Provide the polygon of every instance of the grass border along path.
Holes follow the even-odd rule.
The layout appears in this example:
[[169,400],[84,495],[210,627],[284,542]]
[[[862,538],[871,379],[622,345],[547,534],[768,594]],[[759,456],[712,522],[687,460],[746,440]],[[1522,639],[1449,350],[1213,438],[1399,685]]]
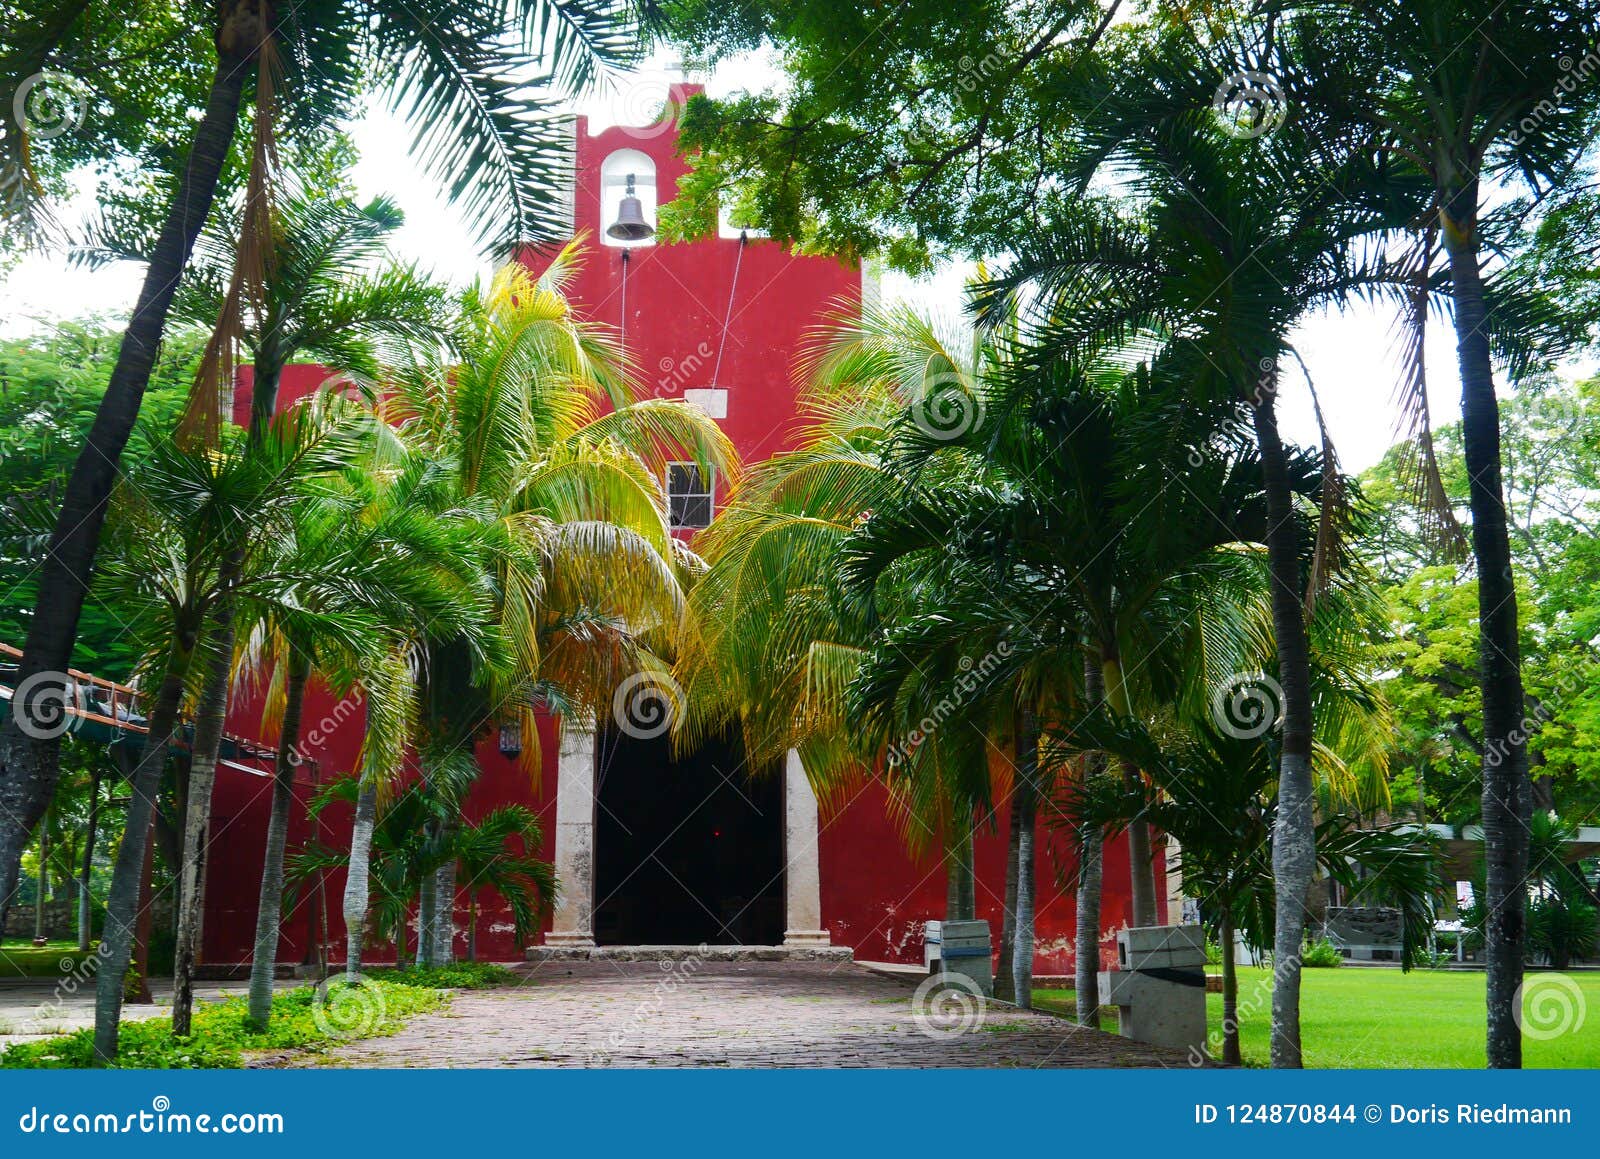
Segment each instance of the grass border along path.
[[[503,967],[485,964],[462,964],[438,969],[375,970],[355,987],[347,987],[341,975],[335,975],[324,987],[307,985],[275,995],[269,1028],[262,1034],[245,1026],[247,1000],[241,997],[196,1005],[193,1036],[184,1040],[174,1038],[168,1017],[122,1023],[117,1067],[136,1069],[233,1069],[245,1066],[252,1054],[315,1049],[356,1039],[390,1035],[402,1028],[410,1017],[446,1008],[453,989],[489,988],[510,982],[515,976]],[[73,1069],[93,1065],[93,1027],[58,1037],[13,1045],[0,1055],[0,1069]]]

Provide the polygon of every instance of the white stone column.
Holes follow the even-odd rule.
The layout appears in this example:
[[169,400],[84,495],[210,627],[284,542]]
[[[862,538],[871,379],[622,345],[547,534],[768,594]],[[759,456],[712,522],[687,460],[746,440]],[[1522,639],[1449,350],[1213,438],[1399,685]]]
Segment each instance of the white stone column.
[[556,798],[555,867],[560,887],[551,929],[544,940],[547,946],[593,947],[595,787],[596,779],[596,734],[592,728],[571,720],[562,722]]
[[823,927],[820,898],[820,865],[818,849],[818,806],[797,751],[792,749],[788,751],[784,775],[785,835],[786,946],[826,946],[831,944],[829,932]]

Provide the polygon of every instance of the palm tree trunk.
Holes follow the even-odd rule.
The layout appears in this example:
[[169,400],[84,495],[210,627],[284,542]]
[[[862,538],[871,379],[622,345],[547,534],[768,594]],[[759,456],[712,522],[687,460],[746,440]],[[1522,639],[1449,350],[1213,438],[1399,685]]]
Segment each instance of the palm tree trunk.
[[1478,582],[1480,676],[1483,724],[1482,815],[1486,869],[1485,957],[1487,982],[1487,1062],[1491,1068],[1520,1068],[1522,1051],[1517,1002],[1523,970],[1528,828],[1531,804],[1516,598],[1503,493],[1498,405],[1495,396],[1476,230],[1477,182],[1467,182],[1445,206],[1443,235],[1449,260],[1462,397],[1463,452],[1469,480],[1472,542]]
[[39,823],[39,868],[37,879],[34,920],[34,942],[41,945],[44,940],[44,916],[47,897],[47,882],[48,872],[50,812],[48,808]]
[[[431,964],[438,967],[448,966],[453,961],[454,927],[454,914],[456,895],[456,858],[447,852],[446,859],[435,872],[435,897],[434,943]],[[452,848],[459,823],[456,819],[443,827],[442,838],[447,851]]]
[[217,763],[226,716],[234,637],[230,609],[223,606],[212,620],[204,684],[196,711],[186,800],[176,922],[172,1029],[175,1037],[184,1038],[191,1033],[193,1005],[193,980],[201,905],[201,880],[210,824]]
[[346,967],[347,979],[353,984],[359,974],[366,933],[370,890],[371,845],[376,813],[377,786],[364,782],[360,787],[355,813],[345,889],[342,906],[347,938]]
[[[226,722],[235,631],[233,600],[225,598],[218,606],[213,629],[214,649],[197,711],[185,816],[184,848],[178,907],[172,1028],[176,1037],[188,1037],[192,1020],[195,941],[203,901],[200,894],[203,842],[209,833],[217,763]],[[257,448],[275,409],[281,367],[258,357],[255,363],[255,389],[249,431],[250,449]],[[242,546],[229,551],[218,578],[225,591],[237,582],[245,564]],[[255,1015],[253,970],[251,1018]],[[266,1004],[270,1007],[271,987],[268,978]],[[260,919],[258,914],[258,944],[260,936]],[[281,896],[281,850],[279,864]],[[265,1029],[265,1015],[259,1024]]]
[[91,773],[91,801],[79,878],[78,901],[78,950],[84,954],[90,951],[92,938],[92,902],[90,889],[99,820],[100,798],[100,773],[97,765]]
[[54,794],[59,775],[59,737],[37,740],[25,735],[18,723],[42,691],[32,679],[46,673],[64,673],[69,665],[111,490],[118,476],[120,456],[135,422],[159,347],[173,296],[197,236],[208,215],[239,116],[241,94],[264,29],[257,0],[224,0],[219,13],[218,58],[205,113],[197,129],[179,185],[153,250],[147,272],[94,421],[69,478],[47,551],[43,554],[38,589],[17,682],[30,688],[26,706],[16,706],[0,736],[0,929],[14,894],[21,855],[29,834]]
[[[1131,821],[1126,830],[1130,867],[1130,896],[1131,924],[1136,927],[1147,927],[1159,924],[1154,862],[1150,826],[1143,817]],[[1138,768],[1126,760],[1119,762],[1125,785],[1131,793],[1138,791],[1141,773]]]
[[1221,913],[1219,934],[1222,945],[1222,995],[1223,1063],[1230,1065],[1242,1065],[1237,1007],[1237,967],[1235,959],[1234,934],[1234,925],[1231,912],[1225,904]]
[[289,825],[294,799],[294,785],[305,691],[310,675],[310,662],[297,653],[291,660],[286,682],[285,703],[276,758],[273,791],[258,904],[258,917],[250,979],[247,1024],[257,1031],[266,1031],[270,1018],[281,928],[285,852]]
[[116,1059],[124,979],[132,954],[153,809],[168,748],[173,738],[187,670],[195,647],[194,633],[180,634],[171,648],[148,725],[143,753],[132,777],[123,838],[119,847],[108,897],[102,957],[96,980],[95,1062],[102,1067]]
[[[1012,964],[1015,956],[1016,918],[1018,879],[1019,849],[1021,841],[1022,813],[1017,804],[1017,789],[1014,785],[1010,809],[1003,917],[1000,950],[994,983],[995,997],[1005,1001],[1012,1001],[1015,994]],[[1017,761],[1020,766],[1020,743]]]
[[[1129,855],[1130,889],[1130,924],[1136,928],[1157,925],[1156,895],[1149,825],[1142,817],[1135,817],[1125,829]],[[1114,711],[1123,716],[1132,716],[1132,702],[1123,676],[1118,643],[1114,638],[1102,641],[1101,655],[1106,701]],[[1130,761],[1118,760],[1125,787],[1132,795],[1140,790],[1140,772]]]
[[1013,1001],[1023,1009],[1031,1009],[1035,931],[1035,835],[1040,794],[1038,756],[1038,730],[1032,710],[1024,709],[1019,724],[1017,774],[1019,783],[1013,798],[1013,809],[1021,818],[1016,854],[1016,891],[1015,942],[1011,967]]
[[[1103,865],[1103,839],[1099,823],[1081,818],[1078,823],[1078,882],[1076,899],[1075,956],[1075,1003],[1079,1024],[1091,1027],[1099,1027],[1098,979]],[[1087,656],[1085,664],[1085,702],[1092,706],[1102,703],[1104,695],[1103,679],[1098,656]],[[1088,792],[1104,774],[1104,754],[1092,751],[1083,757],[1083,788]]]
[[437,871],[423,872],[419,890],[418,907],[418,936],[416,956],[416,964],[422,968],[432,967],[435,963],[433,958],[436,938],[435,927],[437,911]]
[[1296,1068],[1303,1066],[1299,1008],[1302,968],[1301,957],[1306,918],[1305,901],[1315,864],[1315,827],[1311,771],[1312,716],[1309,650],[1303,615],[1304,597],[1298,558],[1298,534],[1288,480],[1287,460],[1275,418],[1276,377],[1271,389],[1258,392],[1252,410],[1262,467],[1268,522],[1266,535],[1274,632],[1278,652],[1283,724],[1277,811],[1272,847],[1275,900],[1274,976],[1271,1060],[1273,1067]]
[[435,874],[435,903],[434,944],[431,963],[437,967],[448,966],[453,960],[455,880],[455,864],[452,860],[439,867]]
[[[124,1004],[154,1005],[154,998],[149,983],[150,947],[154,924],[154,864],[158,843],[156,838],[161,826],[155,824],[150,829],[139,877],[138,898],[130,965],[122,988]],[[179,863],[177,856],[165,857],[167,864],[175,870]],[[155,816],[161,817],[158,808]]]
[[973,827],[969,818],[962,815],[962,808],[956,807],[952,821],[952,832],[946,853],[947,885],[946,920],[972,920],[975,910],[975,893],[973,851]]

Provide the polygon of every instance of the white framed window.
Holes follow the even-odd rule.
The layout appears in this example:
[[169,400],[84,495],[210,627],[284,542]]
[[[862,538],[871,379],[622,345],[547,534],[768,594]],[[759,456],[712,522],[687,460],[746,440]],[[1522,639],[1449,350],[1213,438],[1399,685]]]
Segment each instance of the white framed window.
[[714,473],[708,468],[704,473],[697,464],[686,462],[672,462],[667,466],[667,491],[670,526],[674,529],[703,529],[711,523],[714,505]]

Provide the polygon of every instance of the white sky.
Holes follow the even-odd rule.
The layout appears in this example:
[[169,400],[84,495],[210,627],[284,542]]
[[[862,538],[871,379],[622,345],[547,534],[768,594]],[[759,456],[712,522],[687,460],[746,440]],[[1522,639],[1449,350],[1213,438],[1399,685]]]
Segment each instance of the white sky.
[[[1344,469],[1357,472],[1375,463],[1395,438],[1392,394],[1398,371],[1388,317],[1363,306],[1339,315],[1324,315],[1308,320],[1294,339],[1314,379]],[[351,129],[360,157],[353,177],[363,198],[386,192],[396,198],[406,213],[406,223],[393,243],[399,256],[417,261],[458,286],[488,272],[488,264],[475,255],[470,235],[430,181],[422,176],[406,153],[411,131],[375,102]],[[136,296],[142,269],[124,265],[93,272],[69,267],[59,254],[35,254],[23,259],[0,284],[0,335],[26,334],[45,320],[93,312],[126,313]],[[599,123],[640,123],[664,94],[668,76],[659,60],[577,106]],[[892,273],[882,280],[885,300],[905,300],[951,314],[959,309],[964,270],[953,268],[917,282]],[[1433,326],[1427,353],[1432,414],[1439,424],[1459,418],[1452,339],[1442,324]],[[707,84],[713,94],[772,86],[777,75],[764,60],[750,58],[720,67]],[[1316,430],[1309,396],[1294,375],[1281,401],[1285,435],[1301,443],[1315,442]],[[61,210],[68,222],[89,207],[77,203]]]

